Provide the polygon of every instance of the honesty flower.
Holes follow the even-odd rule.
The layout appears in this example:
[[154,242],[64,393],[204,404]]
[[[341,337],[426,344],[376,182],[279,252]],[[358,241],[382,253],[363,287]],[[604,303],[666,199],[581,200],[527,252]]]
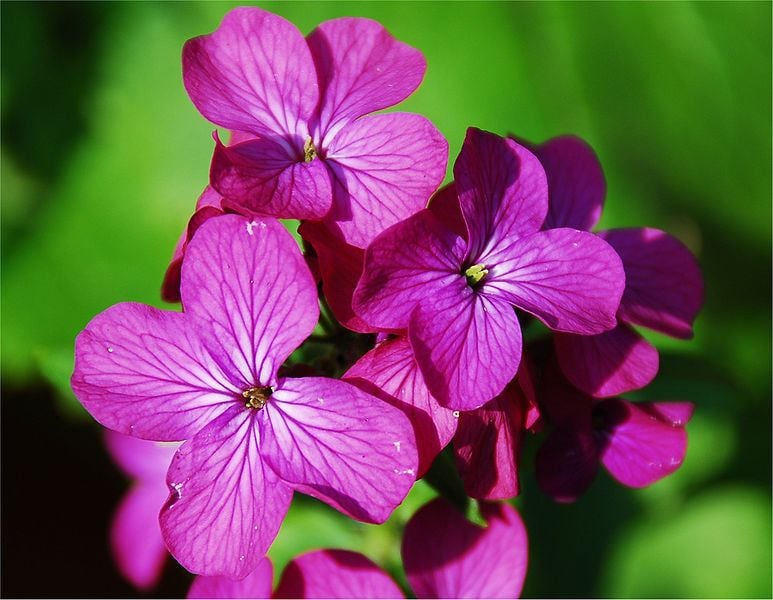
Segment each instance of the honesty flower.
[[73,390],[89,412],[105,427],[147,439],[184,441],[166,475],[172,494],[160,517],[164,538],[171,553],[187,569],[199,573],[245,577],[274,539],[295,489],[321,499],[356,519],[381,523],[402,500],[416,478],[417,457],[411,425],[400,411],[345,382],[313,377],[292,379],[279,376],[279,367],[313,329],[319,316],[315,285],[293,239],[280,223],[272,219],[250,221],[235,214],[206,220],[188,246],[180,280],[184,313],[165,311],[134,303],[117,304],[94,318],[77,338]]
[[521,353],[521,332],[513,305],[535,315],[555,330],[591,334],[612,328],[624,285],[624,275],[620,259],[608,244],[592,234],[569,229],[539,231],[547,211],[547,183],[539,160],[517,143],[471,127],[454,169],[456,193],[467,231],[466,237],[451,229],[428,208],[383,232],[366,250],[364,272],[353,299],[355,312],[368,324],[385,330],[407,328],[410,341],[429,390],[442,405],[466,411],[479,407],[500,393],[517,372]]
[[[640,325],[674,337],[686,339],[692,337],[692,324],[703,303],[703,282],[699,266],[690,251],[679,241],[662,231],[650,228],[631,228],[597,232],[618,252],[625,270],[626,285],[617,315],[618,325],[612,330],[593,336],[558,334],[554,337],[556,353],[562,370],[572,383],[594,397],[609,397],[646,386],[657,374],[659,363],[657,350],[635,331],[630,325]],[[553,139],[533,149],[548,174],[549,212],[543,228],[570,227],[586,230],[592,229],[600,219],[606,189],[601,166],[592,149],[578,137],[566,136]]]
[[257,8],[241,7],[228,12],[216,32],[188,41],[183,52],[183,79],[191,100],[205,117],[217,125],[248,134],[255,138],[227,147],[218,142],[212,164],[211,177],[213,188],[251,211],[279,217],[320,220],[349,243],[364,248],[380,231],[421,209],[444,176],[448,150],[446,141],[425,117],[406,113],[368,115],[402,101],[419,86],[427,66],[420,52],[395,39],[376,21],[360,18],[339,18],[322,23],[306,38],[287,20]]

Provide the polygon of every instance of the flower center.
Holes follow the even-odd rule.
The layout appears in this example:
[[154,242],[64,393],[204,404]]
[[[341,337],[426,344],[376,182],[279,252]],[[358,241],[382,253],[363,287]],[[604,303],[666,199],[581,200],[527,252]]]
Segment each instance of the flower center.
[[252,387],[242,392],[242,395],[245,400],[245,407],[247,408],[260,410],[266,405],[272,393],[272,389],[269,387],[262,387]]
[[481,264],[476,264],[467,268],[464,272],[468,285],[473,288],[477,286],[489,272],[485,265]]
[[317,151],[313,143],[311,136],[307,137],[303,147],[304,155],[304,162],[311,162],[317,155]]

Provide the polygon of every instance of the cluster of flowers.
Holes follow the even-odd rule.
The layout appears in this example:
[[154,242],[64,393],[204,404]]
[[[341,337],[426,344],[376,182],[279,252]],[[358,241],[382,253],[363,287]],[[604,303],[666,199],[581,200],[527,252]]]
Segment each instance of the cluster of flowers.
[[[674,471],[684,460],[689,403],[631,403],[616,396],[649,384],[658,369],[658,352],[633,329],[634,324],[686,339],[702,302],[702,280],[696,261],[681,243],[657,229],[627,229],[590,233],[599,219],[605,195],[604,177],[594,152],[580,139],[562,136],[539,146],[470,128],[453,170],[454,182],[440,190],[448,159],[448,144],[427,118],[407,113],[371,114],[402,101],[419,86],[427,66],[420,52],[392,38],[379,23],[356,17],[323,22],[306,38],[288,21],[254,7],[230,11],[214,33],[188,41],[183,52],[183,79],[192,102],[209,121],[232,132],[226,145],[217,136],[209,181],[180,240],[162,286],[163,299],[182,302],[182,313],[131,303],[118,304],[97,315],[77,338],[72,390],[95,419],[114,432],[170,444],[158,445],[112,434],[108,444],[124,469],[140,481],[120,509],[112,535],[123,566],[138,586],[153,584],[166,549],[197,578],[192,596],[270,596],[271,564],[265,557],[296,491],[314,496],[356,520],[383,523],[449,442],[468,496],[478,499],[489,528],[475,527],[441,499],[420,510],[406,527],[403,555],[408,578],[418,596],[515,596],[520,592],[526,565],[526,537],[517,513],[503,501],[517,495],[521,444],[526,432],[550,428],[534,464],[540,488],[559,501],[575,501],[590,484],[601,462],[624,485],[643,487]],[[401,591],[366,558],[349,552],[317,551],[297,558],[284,572],[277,596],[399,596]],[[523,344],[522,327],[537,328],[534,316],[554,332]],[[299,220],[304,253],[278,218]],[[289,359],[302,343],[309,365]]]

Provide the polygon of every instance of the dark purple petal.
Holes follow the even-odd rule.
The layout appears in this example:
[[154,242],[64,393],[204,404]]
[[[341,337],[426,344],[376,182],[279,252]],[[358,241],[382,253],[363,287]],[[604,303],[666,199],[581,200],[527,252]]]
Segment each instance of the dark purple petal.
[[403,329],[407,327],[414,305],[449,287],[464,283],[461,267],[464,250],[464,240],[445,228],[429,210],[422,211],[385,231],[368,248],[365,255],[364,272],[355,292],[353,302],[355,312],[369,325],[383,329]]
[[451,182],[437,191],[430,199],[428,207],[432,212],[443,224],[447,228],[466,240],[468,235],[467,228],[460,206],[455,184]]
[[320,219],[329,211],[333,199],[330,174],[322,160],[314,159],[309,162],[304,161],[302,148],[289,148],[277,139],[259,138],[228,147],[218,141],[212,161],[211,174],[212,185],[232,202],[253,213],[281,218],[300,219]]
[[326,160],[336,177],[333,206],[325,220],[331,230],[337,231],[346,242],[363,249],[382,231],[426,207],[429,197],[442,181],[445,174],[448,155],[448,143],[430,121],[419,115],[404,113],[391,113],[363,117],[343,127],[326,149]]
[[160,515],[161,528],[169,551],[190,572],[206,575],[222,575],[237,579],[243,578],[256,567],[276,535],[292,499],[292,490],[277,478],[261,459],[259,447],[267,442],[260,439],[257,420],[265,417],[255,410],[246,408],[241,401],[210,423],[194,437],[183,444],[173,460],[167,475],[167,483],[172,493]]
[[345,17],[322,22],[307,38],[319,78],[321,100],[316,133],[326,146],[343,125],[360,116],[397,104],[413,92],[422,81],[426,68],[426,61],[419,51],[393,38],[380,23],[366,18]]
[[214,33],[189,40],[183,50],[183,77],[186,90],[199,111],[209,120],[223,127],[262,136],[287,135],[294,136],[301,145],[309,134],[308,120],[317,104],[319,94],[317,76],[308,46],[299,30],[285,19],[258,8],[242,7],[230,11]]
[[619,306],[625,283],[625,276],[621,261],[611,246],[593,234],[564,228],[543,231],[511,241],[504,241],[491,255],[485,254],[478,260],[488,268],[488,274],[483,281],[482,289],[485,294],[497,297],[533,314],[554,330],[585,334],[596,334],[613,328],[616,324],[615,314]]
[[589,231],[595,226],[601,216],[606,190],[606,184],[601,165],[593,149],[583,140],[574,136],[561,136],[547,141],[534,149],[547,175],[549,195],[549,209],[543,228],[548,229],[566,227]]
[[572,384],[591,396],[598,397],[608,397],[643,388],[653,380],[658,371],[659,359],[657,350],[630,327],[624,324],[619,324],[614,329],[597,335],[585,336],[557,333],[553,335],[556,353],[562,371]]
[[295,489],[321,499],[354,518],[369,522],[384,522],[403,499],[416,479],[417,459],[416,443],[410,422],[399,410],[346,382],[322,378],[282,379],[266,408],[267,421],[262,442],[263,458],[281,478]]
[[351,551],[325,549],[309,552],[296,558],[288,564],[283,573],[273,598],[404,598],[403,593],[387,574],[363,555]]
[[537,158],[525,148],[513,141],[473,128],[469,128],[462,150],[454,166],[455,183],[469,235],[470,245],[467,256],[475,263],[480,262],[477,258],[485,249],[489,251],[504,241],[511,241],[539,230],[545,218],[548,206],[548,193],[545,173]]
[[599,236],[612,245],[622,259],[626,275],[626,286],[618,313],[621,320],[646,327],[679,338],[692,338],[692,324],[703,303],[704,292],[703,281],[700,269],[694,256],[680,241],[660,230],[648,228],[610,230],[599,232]]
[[273,568],[269,558],[264,558],[258,564],[257,568],[244,578],[240,580],[236,580],[222,576],[196,576],[187,594],[187,598],[191,599],[198,598],[220,598],[225,599],[248,598],[262,599],[272,598]]
[[409,327],[409,336],[416,358],[429,390],[443,407],[461,410],[472,410],[483,405],[500,393],[517,372],[521,355],[521,331],[515,312],[508,304],[495,298],[488,298],[473,291],[463,279],[455,279],[422,301],[412,315]]
[[457,419],[451,410],[441,407],[428,390],[416,363],[412,349],[406,337],[398,337],[381,342],[373,349],[359,359],[342,377],[346,381],[400,409],[411,421],[417,443],[419,462],[417,477],[423,476],[439,452],[446,446],[453,436],[457,426]]
[[590,431],[592,427],[591,416],[593,402],[591,398],[569,383],[561,371],[554,355],[549,360],[543,372],[539,394],[539,399],[543,410],[542,414],[555,426]]
[[186,313],[200,316],[211,322],[217,337],[244,379],[242,391],[253,385],[272,385],[276,383],[277,369],[313,330],[319,315],[316,286],[295,241],[286,229],[275,219],[250,219],[236,215],[224,215],[203,224],[189,245],[182,271],[181,295]]
[[537,454],[535,462],[535,471],[537,482],[541,490],[558,502],[568,503],[576,501],[588,488],[597,474],[599,458],[598,449],[591,430],[582,428],[573,429],[565,425],[553,431],[543,443]]

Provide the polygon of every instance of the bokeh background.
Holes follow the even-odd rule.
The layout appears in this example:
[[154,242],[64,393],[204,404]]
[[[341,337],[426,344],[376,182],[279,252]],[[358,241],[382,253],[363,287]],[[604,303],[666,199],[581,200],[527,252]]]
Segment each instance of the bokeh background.
[[[699,257],[706,279],[706,303],[690,343],[646,334],[661,349],[661,373],[652,386],[633,397],[693,401],[697,404],[686,462],[678,474],[647,490],[626,490],[602,475],[583,499],[572,506],[555,505],[536,489],[532,470],[523,469],[524,494],[517,501],[530,533],[530,564],[524,595],[534,597],[583,596],[771,597],[771,3],[297,3],[261,5],[290,19],[305,33],[323,20],[348,14],[379,19],[399,38],[424,51],[429,67],[423,86],[401,107],[428,116],[448,138],[454,159],[468,124],[537,141],[568,132],[585,137],[599,153],[609,185],[602,227],[651,225],[678,235]],[[106,532],[111,513],[128,484],[103,451],[100,430],[76,403],[68,387],[74,337],[93,315],[112,304],[127,299],[159,305],[159,285],[177,237],[207,179],[213,128],[194,110],[181,84],[180,53],[185,39],[214,30],[230,3],[2,3],[2,595],[7,596],[131,596],[136,593],[120,578],[109,557]],[[399,538],[403,522],[434,492],[421,482],[387,526],[356,525],[314,501],[298,498],[271,552],[277,571],[294,555],[311,547],[330,546],[359,550],[400,577]],[[190,577],[171,560],[156,595],[182,596]]]

